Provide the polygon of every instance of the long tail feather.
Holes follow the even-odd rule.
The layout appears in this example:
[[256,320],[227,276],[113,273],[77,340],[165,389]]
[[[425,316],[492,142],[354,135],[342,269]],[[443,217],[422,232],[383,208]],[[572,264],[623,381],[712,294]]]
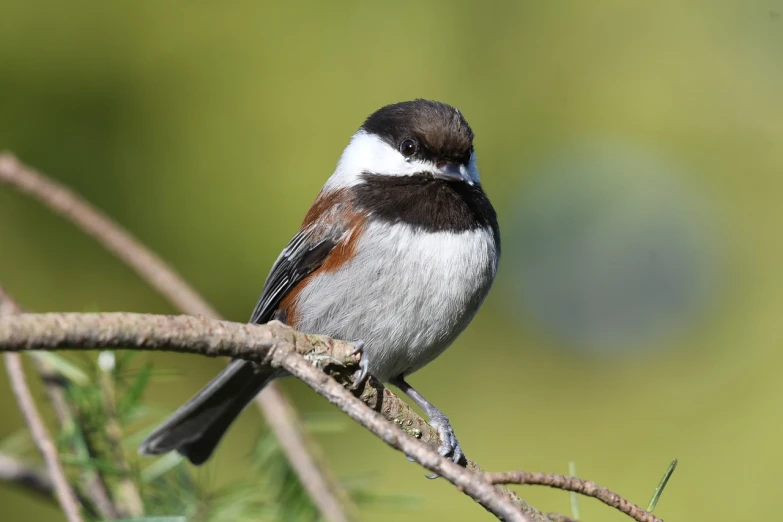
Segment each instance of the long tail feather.
[[175,450],[190,460],[193,464],[198,465],[206,461],[211,455],[230,425],[244,408],[275,375],[268,373],[259,373],[252,363],[240,360],[234,360],[198,393],[150,434],[139,447],[139,454],[156,455]]

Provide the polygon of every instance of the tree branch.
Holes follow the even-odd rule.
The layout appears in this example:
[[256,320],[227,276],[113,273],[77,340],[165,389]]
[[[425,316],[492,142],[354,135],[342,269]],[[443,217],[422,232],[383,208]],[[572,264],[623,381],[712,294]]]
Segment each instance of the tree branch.
[[595,498],[607,505],[616,509],[640,522],[663,522],[662,520],[625,499],[619,495],[591,481],[580,479],[576,477],[553,474],[518,471],[485,474],[484,478],[491,484],[514,484],[541,485],[563,490],[575,492],[590,497]]
[[[37,409],[25,377],[20,353],[5,353],[6,367],[12,391],[17,401],[35,444],[42,456],[54,489],[55,495],[69,522],[82,522],[81,512],[78,501],[67,480],[55,446],[45,426]],[[11,317],[18,309],[13,301],[4,294],[0,292],[0,312],[5,317]]]
[[[219,319],[220,315],[186,282],[163,260],[110,218],[68,188],[41,173],[23,165],[10,153],[0,153],[0,183],[5,183],[34,198],[84,231],[136,272],[139,277],[165,297],[183,313]],[[271,383],[255,400],[279,442],[282,450],[316,506],[329,522],[348,522],[349,518],[345,512],[343,506],[350,506],[350,499],[337,480],[326,480],[326,472],[322,463],[317,463],[307,445],[313,446],[313,442],[307,440],[292,404],[278,388],[275,383]]]
[[389,407],[384,403],[402,401],[380,385],[366,386],[361,399],[371,398],[373,409],[368,409],[342,386],[311,365],[321,367],[345,383],[350,380],[346,367],[357,363],[350,344],[322,336],[302,334],[278,322],[256,325],[209,320],[201,317],[114,313],[110,314],[25,314],[0,318],[0,350],[127,348],[195,353],[212,357],[223,356],[253,360],[259,365],[285,369],[310,386],[391,446],[410,456],[421,465],[447,479],[502,520],[527,522],[535,519],[526,514],[505,494],[475,474],[440,456],[435,450],[437,435],[431,434],[432,446],[402,434],[374,410],[378,410],[385,415],[398,414],[390,418],[396,425],[414,436],[423,434],[414,426],[427,424],[419,417],[416,423],[412,417],[399,417],[407,409],[400,404]]

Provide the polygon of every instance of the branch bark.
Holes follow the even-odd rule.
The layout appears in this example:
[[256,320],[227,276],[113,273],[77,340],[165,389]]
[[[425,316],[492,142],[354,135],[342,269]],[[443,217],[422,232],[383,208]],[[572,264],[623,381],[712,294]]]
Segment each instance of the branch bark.
[[[477,474],[455,464],[437,454],[437,433],[429,433],[430,446],[421,441],[423,431],[416,426],[430,426],[388,390],[376,383],[364,387],[360,398],[373,407],[367,408],[341,385],[313,366],[321,367],[343,383],[350,381],[350,371],[345,367],[355,365],[357,359],[350,344],[322,336],[302,334],[278,322],[261,325],[254,325],[211,320],[199,317],[119,313],[107,314],[25,314],[0,318],[0,351],[114,348],[125,348],[195,353],[212,357],[223,356],[253,360],[258,364],[275,368],[283,368],[310,386],[391,446],[405,453],[427,469],[441,475],[502,520],[517,521],[547,520],[546,516],[533,510],[534,519],[501,490],[491,485]],[[406,437],[395,425],[415,437]]]
[[[0,183],[6,183],[40,202],[81,229],[130,267],[143,280],[167,299],[183,313],[220,319],[219,313],[209,304],[163,260],[117,223],[67,187],[20,163],[12,153],[0,153]],[[316,461],[311,450],[315,443],[307,439],[295,410],[289,399],[279,390],[275,383],[271,383],[255,400],[280,443],[280,447],[314,503],[329,522],[349,522],[345,506],[353,512],[349,497],[337,480],[328,480],[325,465]]]
[[576,477],[553,474],[519,471],[490,473],[484,475],[485,480],[492,484],[514,484],[541,485],[563,490],[575,492],[590,497],[595,498],[607,505],[614,508],[631,517],[638,522],[663,522],[661,519],[635,505],[619,495],[591,481],[581,479]]

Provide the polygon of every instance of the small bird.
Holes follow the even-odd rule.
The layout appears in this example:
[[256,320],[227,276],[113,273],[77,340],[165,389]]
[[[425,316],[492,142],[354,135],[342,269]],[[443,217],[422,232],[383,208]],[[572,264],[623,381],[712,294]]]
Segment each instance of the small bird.
[[[260,324],[276,319],[306,333],[321,334],[353,342],[361,356],[356,378],[358,384],[370,375],[403,391],[426,413],[441,437],[440,454],[459,463],[464,455],[448,418],[405,380],[441,354],[469,324],[489,292],[497,270],[500,253],[500,239],[496,213],[480,184],[473,144],[474,133],[459,110],[444,103],[419,99],[385,106],[369,116],[344,150],[335,170],[308,211],[300,229],[274,263],[249,322]],[[235,359],[211,382],[154,431],[139,447],[140,454],[158,455],[175,450],[197,465],[207,460],[234,419],[269,381],[285,374],[261,370],[251,362]]]

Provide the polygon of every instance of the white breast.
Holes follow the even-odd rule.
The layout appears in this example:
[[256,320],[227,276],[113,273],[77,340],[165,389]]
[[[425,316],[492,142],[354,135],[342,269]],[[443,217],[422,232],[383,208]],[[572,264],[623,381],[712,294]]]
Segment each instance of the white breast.
[[488,293],[497,269],[496,245],[491,230],[483,229],[461,232],[424,232],[402,223],[391,224],[368,222],[357,246],[356,255],[337,271],[316,275],[299,295],[296,304],[299,330],[323,334],[350,341],[363,339],[372,375],[383,381],[416,371],[439,355],[469,323]]

